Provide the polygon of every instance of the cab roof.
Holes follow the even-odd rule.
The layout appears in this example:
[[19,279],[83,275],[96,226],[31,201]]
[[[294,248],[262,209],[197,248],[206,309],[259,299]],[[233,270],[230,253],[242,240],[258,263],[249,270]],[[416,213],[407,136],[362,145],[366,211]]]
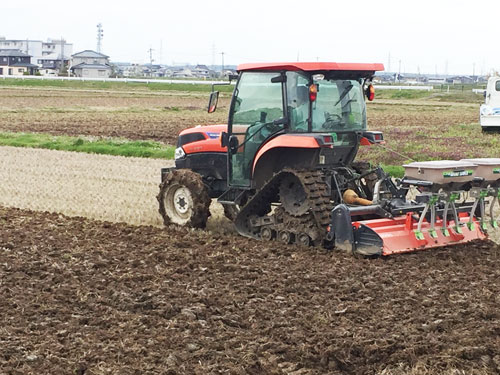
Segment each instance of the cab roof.
[[355,72],[367,72],[384,71],[384,65],[380,63],[348,63],[326,62],[285,62],[283,63],[250,63],[237,65],[237,71],[280,71],[284,70],[289,71],[332,71]]

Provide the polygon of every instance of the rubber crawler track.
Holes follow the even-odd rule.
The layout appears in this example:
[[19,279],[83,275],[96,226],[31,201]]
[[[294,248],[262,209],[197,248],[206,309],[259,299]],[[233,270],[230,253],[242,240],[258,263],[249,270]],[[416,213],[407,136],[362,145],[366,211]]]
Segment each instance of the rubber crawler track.
[[[294,228],[294,232],[301,231],[307,233],[311,231],[311,227],[316,227],[320,234],[320,240],[324,238],[327,232],[327,227],[330,222],[330,213],[332,209],[332,204],[330,200],[330,190],[325,180],[324,174],[320,171],[301,171],[290,169],[285,169],[277,174],[263,186],[241,210],[235,221],[236,228],[242,236],[260,239],[260,228],[251,226],[251,218],[261,217],[268,214],[271,210],[271,203],[277,200],[279,193],[279,186],[283,178],[292,175],[296,177],[301,184],[305,192],[309,207],[308,213],[302,216],[300,221],[302,228]],[[283,225],[278,224],[276,225],[270,227],[277,231],[282,229]],[[317,244],[321,241],[313,241]]]

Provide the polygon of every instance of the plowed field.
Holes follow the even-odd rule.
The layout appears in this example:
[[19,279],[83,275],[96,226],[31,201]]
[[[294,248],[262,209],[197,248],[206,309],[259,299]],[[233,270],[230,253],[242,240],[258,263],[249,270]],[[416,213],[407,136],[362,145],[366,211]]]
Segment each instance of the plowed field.
[[319,250],[266,244],[237,237],[199,231],[130,226],[14,209],[1,209],[0,262],[0,368],[2,373],[15,374],[206,374],[219,373],[242,374],[493,374],[500,372],[499,249],[492,243],[476,244],[383,259],[367,260]]

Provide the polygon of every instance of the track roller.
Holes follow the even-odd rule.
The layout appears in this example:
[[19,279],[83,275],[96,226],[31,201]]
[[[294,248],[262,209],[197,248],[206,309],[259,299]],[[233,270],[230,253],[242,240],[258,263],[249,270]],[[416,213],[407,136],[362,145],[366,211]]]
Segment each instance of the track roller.
[[288,231],[284,230],[278,232],[277,237],[278,241],[279,241],[285,244],[290,244],[293,242],[292,233]]
[[296,243],[304,246],[310,246],[311,244],[311,239],[309,235],[305,233],[300,233],[296,235]]
[[275,234],[273,230],[271,228],[267,227],[262,227],[261,230],[260,235],[262,240],[266,241],[270,241],[274,239]]

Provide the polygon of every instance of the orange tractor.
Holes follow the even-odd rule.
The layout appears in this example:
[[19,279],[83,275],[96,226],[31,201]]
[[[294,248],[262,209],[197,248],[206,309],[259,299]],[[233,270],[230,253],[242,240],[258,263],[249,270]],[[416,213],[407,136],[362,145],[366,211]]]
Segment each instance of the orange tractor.
[[[212,198],[217,198],[241,235],[264,241],[277,241],[335,248],[366,255],[386,255],[460,243],[486,238],[488,230],[498,227],[493,208],[495,200],[499,199],[500,159],[478,159],[470,161],[445,161],[406,164],[406,176],[399,180],[393,179],[380,168],[355,160],[359,147],[385,143],[381,132],[367,130],[365,99],[374,100],[374,90],[371,81],[376,71],[383,70],[383,64],[335,63],[298,63],[245,64],[238,66],[237,82],[231,100],[227,125],[200,126],[184,130],[180,133],[175,154],[175,168],[164,168],[158,198],[160,212],[166,225],[173,224],[203,228],[210,214],[209,207]],[[208,112],[216,111],[219,92],[211,90]],[[416,193],[410,198],[408,193],[413,186]],[[474,199],[460,199],[465,193]],[[489,216],[485,212],[486,204],[490,205]]]

